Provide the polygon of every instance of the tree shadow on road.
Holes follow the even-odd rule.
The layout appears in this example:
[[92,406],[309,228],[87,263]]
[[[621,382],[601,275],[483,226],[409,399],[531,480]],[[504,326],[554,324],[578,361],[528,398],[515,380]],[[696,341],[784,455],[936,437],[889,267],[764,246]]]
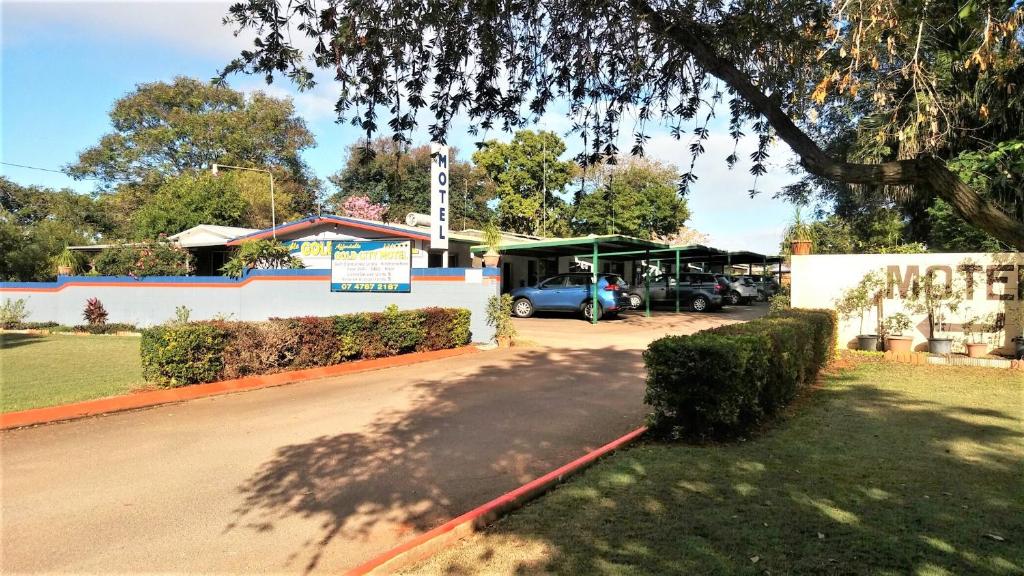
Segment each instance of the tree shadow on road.
[[999,382],[982,381],[985,370],[963,371],[912,387],[875,385],[871,379],[847,377],[814,393],[800,411],[756,440],[726,445],[670,445],[647,443],[620,453],[460,547],[455,547],[414,571],[426,574],[798,574],[1024,574],[1024,415],[1021,410],[1024,387],[1006,372],[998,372]]
[[319,535],[293,554],[293,562],[304,562],[307,573],[317,568],[326,548],[337,539],[388,543],[380,551],[399,541],[436,526],[635,428],[643,422],[643,372],[640,352],[609,349],[560,351],[537,349],[503,351],[475,356],[480,364],[445,374],[435,372],[445,364],[422,364],[423,377],[414,383],[412,408],[383,409],[369,426],[358,432],[319,437],[311,441],[283,447],[238,489],[245,499],[228,529],[274,530],[277,522],[293,517],[321,520]]

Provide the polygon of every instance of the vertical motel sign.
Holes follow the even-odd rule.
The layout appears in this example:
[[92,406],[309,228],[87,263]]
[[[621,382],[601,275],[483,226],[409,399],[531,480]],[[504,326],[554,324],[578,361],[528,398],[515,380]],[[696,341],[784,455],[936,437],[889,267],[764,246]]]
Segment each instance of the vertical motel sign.
[[431,237],[430,248],[448,250],[449,222],[448,197],[449,187],[449,151],[446,145],[431,143]]

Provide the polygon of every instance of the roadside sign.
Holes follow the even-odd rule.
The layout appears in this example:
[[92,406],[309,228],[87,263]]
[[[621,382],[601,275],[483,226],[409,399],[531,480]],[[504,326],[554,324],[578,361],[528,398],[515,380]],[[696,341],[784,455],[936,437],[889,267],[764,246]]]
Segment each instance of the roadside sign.
[[430,248],[448,250],[449,212],[448,208],[449,186],[449,146],[431,143],[431,239]]
[[330,288],[332,292],[411,292],[411,241],[334,241],[331,265],[331,283]]

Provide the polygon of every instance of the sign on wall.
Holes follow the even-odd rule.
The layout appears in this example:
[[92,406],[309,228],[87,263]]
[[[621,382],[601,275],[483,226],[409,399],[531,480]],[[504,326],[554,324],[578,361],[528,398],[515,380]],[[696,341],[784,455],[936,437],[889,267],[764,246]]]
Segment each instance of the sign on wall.
[[411,241],[334,241],[331,265],[331,292],[411,292]]
[[431,148],[431,242],[430,247],[434,249],[448,249],[449,214],[448,206],[449,178],[449,153],[448,146],[432,143]]

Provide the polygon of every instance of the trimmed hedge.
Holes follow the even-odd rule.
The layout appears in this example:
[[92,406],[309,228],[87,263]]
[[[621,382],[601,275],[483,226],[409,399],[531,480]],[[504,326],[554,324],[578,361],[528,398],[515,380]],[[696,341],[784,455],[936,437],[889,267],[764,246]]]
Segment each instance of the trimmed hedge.
[[143,330],[141,350],[144,375],[149,381],[165,387],[172,387],[297,369],[332,365],[356,359],[385,357],[411,352],[453,348],[470,343],[470,311],[465,309],[433,308],[402,311],[391,305],[382,313],[365,313],[325,317],[273,318],[264,322],[240,322],[208,321],[170,324]]
[[652,342],[644,354],[647,371],[646,403],[652,407],[651,428],[654,433],[672,437],[732,437],[747,433],[792,401],[802,386],[813,381],[820,370],[827,365],[836,345],[837,322],[834,311],[793,309],[749,322],[707,330],[688,336],[668,336]]

